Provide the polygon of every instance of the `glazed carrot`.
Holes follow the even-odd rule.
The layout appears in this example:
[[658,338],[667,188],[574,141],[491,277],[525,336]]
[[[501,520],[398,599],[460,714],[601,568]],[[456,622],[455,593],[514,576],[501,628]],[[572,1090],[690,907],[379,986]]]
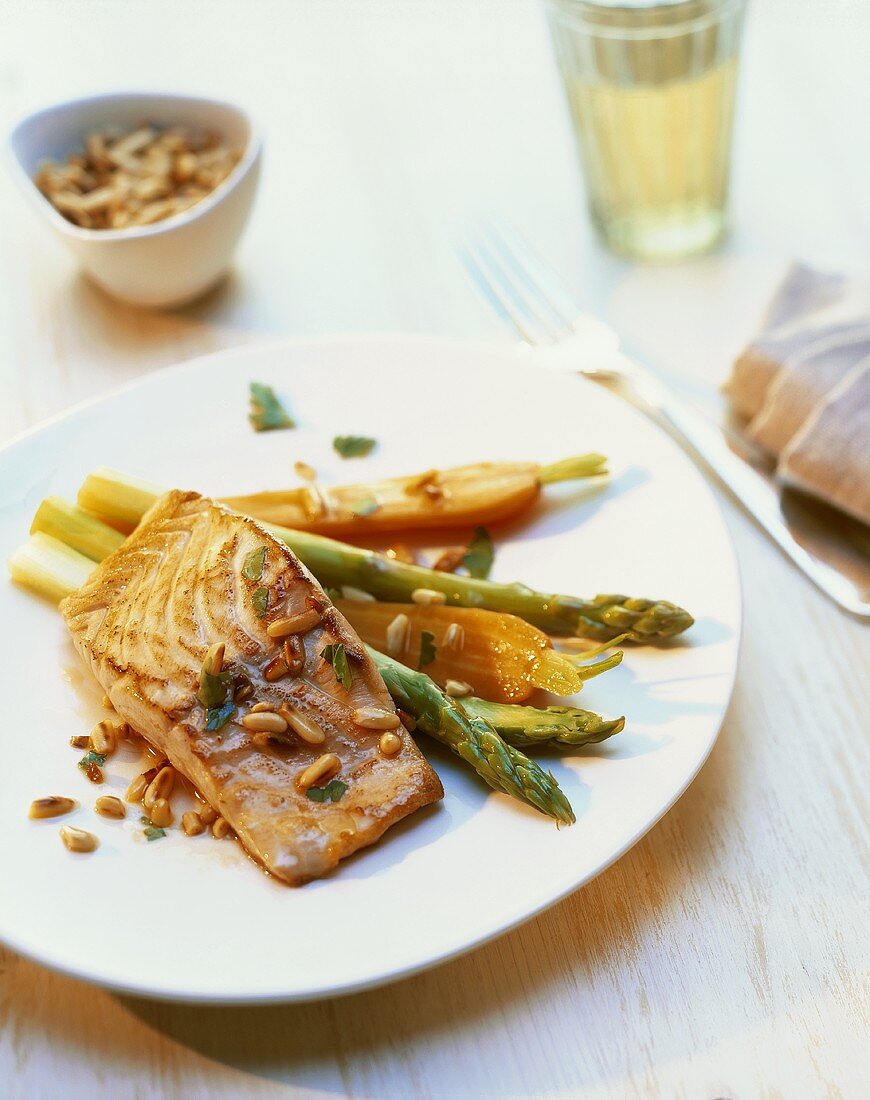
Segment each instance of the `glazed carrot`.
[[[562,696],[574,695],[597,666],[580,665],[553,649],[549,637],[537,628],[512,615],[485,610],[430,604],[402,604],[335,598],[335,604],[367,644],[414,668],[422,668],[430,678],[460,696],[473,694],[493,702],[517,702],[527,699],[537,688]],[[607,667],[618,662],[609,657]]]
[[602,455],[586,454],[543,466],[533,463],[483,463],[358,484],[328,487],[310,484],[294,489],[223,498],[223,504],[261,521],[323,534],[364,534],[432,527],[453,527],[492,523],[518,515],[532,504],[546,484],[606,474],[606,460]]

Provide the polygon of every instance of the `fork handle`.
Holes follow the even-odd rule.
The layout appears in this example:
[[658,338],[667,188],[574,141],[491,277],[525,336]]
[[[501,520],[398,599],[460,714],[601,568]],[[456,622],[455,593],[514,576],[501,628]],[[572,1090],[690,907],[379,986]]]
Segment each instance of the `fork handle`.
[[818,588],[849,613],[865,619],[870,617],[865,603],[856,597],[853,589],[837,571],[810,555],[794,538],[782,518],[777,494],[759,473],[730,449],[723,431],[700,412],[663,385],[638,363],[629,361],[626,370],[618,372],[629,384],[643,403],[660,414],[680,438],[690,446],[766,533]]

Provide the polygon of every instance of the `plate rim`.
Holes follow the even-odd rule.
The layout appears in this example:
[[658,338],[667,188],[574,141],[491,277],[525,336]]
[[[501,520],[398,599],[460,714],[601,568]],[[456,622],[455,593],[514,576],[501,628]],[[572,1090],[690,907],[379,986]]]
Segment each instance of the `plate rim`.
[[[707,761],[720,734],[732,701],[743,641],[744,623],[744,588],[739,559],[720,501],[700,467],[659,424],[611,393],[613,400],[627,406],[628,412],[647,421],[667,445],[679,453],[714,508],[719,519],[736,586],[735,635],[727,687],[707,743],[690,773],[658,812],[591,871],[517,913],[458,947],[446,949],[438,955],[352,982],[285,993],[269,992],[190,993],[156,988],[145,983],[117,981],[75,965],[46,959],[0,928],[0,943],[21,956],[52,971],[122,995],[180,1004],[241,1006],[308,1003],[365,992],[411,977],[462,957],[538,916],[601,875],[644,838],[681,799]],[[493,339],[467,338],[390,330],[342,333],[245,341],[160,367],[76,403],[29,426],[0,446],[0,459],[23,442],[99,404],[216,360],[246,352],[265,353],[299,348],[362,344],[409,344],[454,348],[501,357],[518,369],[559,375],[573,372],[548,369],[523,356],[521,346]],[[479,369],[494,369],[481,363]],[[579,377],[577,382],[594,384]]]

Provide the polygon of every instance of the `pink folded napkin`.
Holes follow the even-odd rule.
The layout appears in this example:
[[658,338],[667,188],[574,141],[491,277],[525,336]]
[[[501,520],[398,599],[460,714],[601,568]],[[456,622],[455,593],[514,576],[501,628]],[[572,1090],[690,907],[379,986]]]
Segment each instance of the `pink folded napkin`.
[[769,308],[760,333],[738,358],[726,389],[748,439],[776,460],[777,479],[817,496],[870,524],[870,282],[821,273],[797,264],[788,273]]

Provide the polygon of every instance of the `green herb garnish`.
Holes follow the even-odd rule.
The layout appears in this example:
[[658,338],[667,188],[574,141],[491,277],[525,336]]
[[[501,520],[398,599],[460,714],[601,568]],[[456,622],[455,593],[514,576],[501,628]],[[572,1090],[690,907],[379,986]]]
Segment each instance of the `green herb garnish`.
[[334,803],[339,801],[348,788],[346,784],[336,779],[334,779],[324,787],[312,787],[307,790],[307,796],[311,801],[321,802],[330,801]]
[[267,609],[269,600],[269,588],[261,586],[254,590],[251,595],[252,604],[258,617],[262,618]]
[[374,496],[368,495],[356,501],[350,505],[350,510],[355,516],[364,517],[372,514],[378,510],[380,506]]
[[494,559],[494,552],[492,540],[486,528],[482,526],[478,526],[462,560],[462,565],[467,569],[470,576],[479,579],[488,579]]
[[271,387],[260,383],[250,382],[250,403],[249,422],[255,431],[262,431],[296,427],[295,423],[287,412]]
[[143,830],[148,842],[160,839],[166,836],[166,831],[162,828],[156,827],[150,824]]
[[333,449],[344,459],[368,456],[376,445],[376,440],[368,437],[348,435],[350,436],[336,436],[333,440]]
[[228,693],[231,688],[232,675],[228,670],[215,675],[203,668],[201,675],[197,699],[207,710],[220,707],[226,702]]
[[215,731],[221,729],[233,714],[235,710],[235,706],[232,701],[228,701],[220,705],[209,709],[207,715],[207,721],[205,727],[205,731]]
[[78,763],[79,767],[85,770],[92,765],[96,765],[102,767],[105,763],[106,755],[97,753],[93,751],[89,751],[82,757]]
[[267,549],[265,545],[257,549],[252,551],[246,555],[242,569],[242,573],[245,578],[253,582],[260,580],[264,570]]
[[429,631],[423,630],[420,637],[420,657],[418,666],[418,670],[422,670],[425,666],[434,662],[437,656],[437,650],[434,641],[434,633]]
[[321,652],[321,658],[332,665],[336,679],[349,692],[353,681],[353,675],[349,664],[345,647],[343,643],[327,645]]

